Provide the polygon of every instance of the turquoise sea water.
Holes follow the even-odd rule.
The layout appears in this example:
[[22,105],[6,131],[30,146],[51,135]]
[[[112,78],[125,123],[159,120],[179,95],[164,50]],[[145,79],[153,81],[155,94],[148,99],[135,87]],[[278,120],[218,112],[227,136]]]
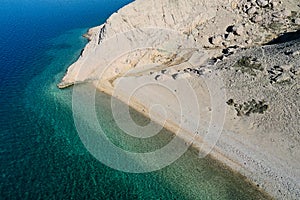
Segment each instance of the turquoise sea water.
[[[0,108],[0,199],[263,199],[268,198],[241,177],[232,173],[208,158],[199,160],[196,153],[192,150],[188,151],[177,161],[171,165],[159,171],[142,174],[133,174],[121,172],[110,168],[97,161],[85,148],[81,141],[75,128],[72,112],[72,88],[61,90],[57,89],[56,85],[63,76],[68,66],[78,58],[81,50],[87,42],[81,35],[86,32],[87,28],[101,24],[110,14],[131,1],[128,0],[117,1],[111,0],[94,1],[72,0],[64,1],[14,0],[1,0],[0,12]],[[110,139],[123,148],[130,150],[137,142],[121,133],[114,121],[110,111],[110,97],[97,92],[97,114],[105,117],[100,121]],[[159,148],[170,140],[173,135],[164,129],[159,136],[145,142],[140,141],[134,150],[141,150]],[[141,123],[149,121],[132,110],[133,117]]]

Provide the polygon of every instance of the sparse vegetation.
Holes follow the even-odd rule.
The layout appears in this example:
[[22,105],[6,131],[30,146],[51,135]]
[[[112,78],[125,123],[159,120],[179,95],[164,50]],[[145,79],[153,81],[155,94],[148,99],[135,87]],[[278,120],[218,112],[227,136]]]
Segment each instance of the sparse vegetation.
[[257,113],[262,114],[268,109],[268,105],[263,101],[261,101],[255,102],[257,101],[253,99],[243,103],[244,104],[241,104],[235,103],[233,99],[229,99],[226,103],[230,106],[234,106],[234,107],[237,112],[237,116],[248,116],[251,114]]
[[271,67],[268,71],[270,83],[273,84],[275,83],[283,85],[284,84],[291,84],[294,79],[295,81],[295,79],[297,75],[297,70],[291,65],[284,65],[280,66],[275,66]]
[[260,63],[258,62],[256,58],[246,57],[245,56],[243,57],[235,63],[233,67],[238,71],[241,71],[243,73],[247,73],[253,76],[256,76],[256,70],[263,71],[263,68],[262,68]]
[[284,24],[279,22],[273,22],[271,23],[267,26],[271,29],[276,31],[277,30],[283,29],[282,28]]

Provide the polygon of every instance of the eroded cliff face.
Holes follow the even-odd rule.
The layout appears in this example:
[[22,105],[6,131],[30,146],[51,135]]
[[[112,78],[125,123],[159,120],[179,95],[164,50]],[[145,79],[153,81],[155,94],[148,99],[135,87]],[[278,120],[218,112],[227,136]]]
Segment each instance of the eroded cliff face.
[[[124,51],[136,48],[146,48],[150,46],[154,48],[163,48],[163,44],[170,39],[164,37],[171,37],[174,35],[184,34],[188,35],[192,29],[199,25],[216,16],[218,4],[218,2],[210,1],[199,2],[199,1],[157,1],[136,1],[126,6],[110,17],[104,25],[95,28],[89,31],[90,42],[85,49],[82,57],[71,67],[60,85],[60,87],[68,86],[75,82],[80,82],[91,79],[92,71],[96,68],[95,63],[99,62],[99,66],[106,67],[109,63],[102,61],[107,59],[104,55],[98,54],[97,59],[92,62],[84,56],[90,56],[88,52],[95,52],[105,48],[105,55],[110,54],[115,52],[127,44],[129,48],[124,47]],[[84,59],[85,61],[84,66],[85,72],[78,75],[78,71],[81,66]],[[156,34],[155,39],[149,37],[151,33],[155,34],[156,30],[163,35]],[[178,49],[175,47],[169,50],[175,53]],[[141,58],[137,56],[132,60],[138,60]],[[136,61],[132,61],[131,65],[136,65]],[[145,29],[149,29],[149,28],[153,30],[147,32]],[[210,12],[207,12],[207,8],[209,8]],[[163,33],[165,28],[165,33]]]
[[[103,25],[90,29],[85,36],[90,40],[79,59],[70,67],[58,87],[62,88],[91,81],[98,89],[114,96],[127,103],[147,116],[153,103],[165,105],[169,113],[166,127],[175,132],[179,128],[184,129],[186,139],[196,134],[199,140],[193,141],[194,146],[199,147],[208,134],[207,130],[211,125],[209,121],[213,118],[217,119],[214,125],[223,129],[211,152],[212,156],[225,163],[242,174],[278,199],[300,199],[299,170],[300,141],[299,134],[299,72],[300,65],[299,40],[286,44],[287,37],[279,45],[263,46],[283,33],[292,31],[295,39],[299,37],[300,21],[300,3],[295,0],[280,1],[276,0],[213,0],[137,0],[112,15]],[[166,85],[174,94],[186,98],[180,106],[165,90],[156,86],[145,88],[133,96],[131,89],[146,83]],[[199,101],[193,102],[184,84],[187,79]],[[156,112],[156,121],[160,123],[160,113]],[[179,106],[189,114],[183,116]],[[127,97],[134,97],[132,102],[127,102]],[[199,114],[203,120],[197,121]],[[199,126],[195,129],[197,122]]]
[[[188,46],[203,50],[208,53],[213,51],[215,58],[222,56],[222,50],[233,52],[237,47],[247,47],[255,45],[260,45],[270,41],[281,33],[296,30],[300,27],[299,22],[300,17],[299,6],[293,0],[281,2],[276,0],[269,1],[265,0],[253,1],[216,0],[212,1],[186,0],[179,1],[159,0],[146,1],[142,0],[137,0],[121,9],[110,17],[104,25],[90,29],[88,35],[90,42],[86,47],[82,55],[74,65],[70,67],[67,73],[59,87],[65,87],[75,83],[95,79],[94,69],[109,65],[103,60],[107,60],[101,50],[105,48],[106,55],[116,51],[124,45],[129,45],[131,49],[137,47],[141,48],[149,45],[154,48],[162,48],[166,41],[175,36],[176,38],[180,34],[188,40],[194,40],[196,44]],[[143,29],[150,29],[158,29],[159,32],[164,29],[164,34],[169,31],[169,39],[156,35],[156,41],[149,42],[150,33],[145,33]],[[91,58],[90,54],[97,52],[97,51],[102,53]],[[174,49],[167,49],[172,52],[179,52],[176,46]],[[84,72],[78,73],[81,66],[85,68]],[[101,44],[105,41],[107,43],[112,42],[110,46]],[[121,37],[122,41],[116,43],[117,38]],[[142,59],[136,56],[136,60]]]

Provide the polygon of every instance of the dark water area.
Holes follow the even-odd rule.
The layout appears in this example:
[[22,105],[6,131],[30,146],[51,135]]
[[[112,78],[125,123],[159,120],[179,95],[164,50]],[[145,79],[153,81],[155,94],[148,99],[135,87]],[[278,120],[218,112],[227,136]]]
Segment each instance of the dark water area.
[[[70,0],[66,1],[34,0],[2,0],[0,8],[0,144],[0,199],[262,199],[267,198],[241,177],[223,168],[210,159],[198,159],[197,154],[191,150],[186,152],[180,159],[173,164],[159,171],[142,174],[134,174],[117,171],[106,166],[94,158],[86,149],[82,143],[75,128],[72,110],[72,89],[59,90],[56,85],[63,76],[67,67],[77,59],[88,40],[81,37],[88,28],[102,24],[111,14],[130,2],[130,0],[106,0],[96,1]],[[101,123],[106,127],[107,133],[116,143],[120,142],[121,146],[129,149],[134,141],[125,136],[115,137],[121,132],[113,120],[110,108],[110,97],[98,92],[97,101],[100,115],[106,116]],[[163,129],[158,139],[150,140],[151,144],[161,146],[163,141],[168,141],[172,134]],[[140,120],[148,121],[133,110],[133,116]]]

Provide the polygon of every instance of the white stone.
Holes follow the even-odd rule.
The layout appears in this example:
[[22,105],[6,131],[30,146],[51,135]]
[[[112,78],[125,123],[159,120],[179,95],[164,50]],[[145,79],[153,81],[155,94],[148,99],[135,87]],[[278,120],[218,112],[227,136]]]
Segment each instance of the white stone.
[[216,45],[220,45],[222,43],[223,39],[224,38],[220,35],[216,35],[218,36],[214,36],[212,39],[212,44]]
[[272,16],[278,18],[283,18],[283,13],[279,11],[274,13],[273,12]]
[[268,5],[270,3],[266,0],[258,0],[256,1],[259,6],[264,7]]
[[228,41],[224,41],[223,43],[222,41],[222,45],[225,47],[227,47],[231,45],[232,44]]
[[288,71],[294,66],[291,65],[284,65],[280,66],[283,70]]
[[251,20],[256,23],[259,22],[261,22],[263,19],[261,15],[255,15]]
[[244,27],[241,25],[237,26],[235,26],[234,25],[233,30],[237,35],[241,35],[240,36],[244,34]]
[[256,0],[252,0],[250,1],[252,5],[256,5]]
[[232,32],[230,33],[226,36],[226,40],[229,40],[230,41],[234,39],[235,36]]
[[254,14],[256,12],[256,8],[255,7],[251,7],[251,8],[247,10],[247,14],[250,15]]
[[291,55],[295,56],[299,56],[300,54],[300,50],[298,51],[293,52],[293,54]]
[[252,44],[254,42],[250,39],[248,40],[246,40],[247,45],[248,44]]
[[289,73],[287,72],[285,72],[281,74],[276,81],[276,82],[280,82],[289,81],[291,78]]
[[165,72],[164,74],[169,75],[171,75],[177,73],[177,70],[173,68],[168,68]]
[[286,18],[287,17],[291,16],[292,12],[291,14],[291,10],[287,9],[285,9],[283,10],[283,14]]
[[273,8],[278,6],[278,2],[274,1],[272,3]]
[[243,35],[244,33],[244,27],[243,26],[239,26],[236,30],[236,33],[239,35]]
[[177,77],[177,79],[184,79],[192,77],[191,76],[191,74],[189,73],[179,73]]
[[300,18],[297,18],[294,20],[295,24],[300,25]]

